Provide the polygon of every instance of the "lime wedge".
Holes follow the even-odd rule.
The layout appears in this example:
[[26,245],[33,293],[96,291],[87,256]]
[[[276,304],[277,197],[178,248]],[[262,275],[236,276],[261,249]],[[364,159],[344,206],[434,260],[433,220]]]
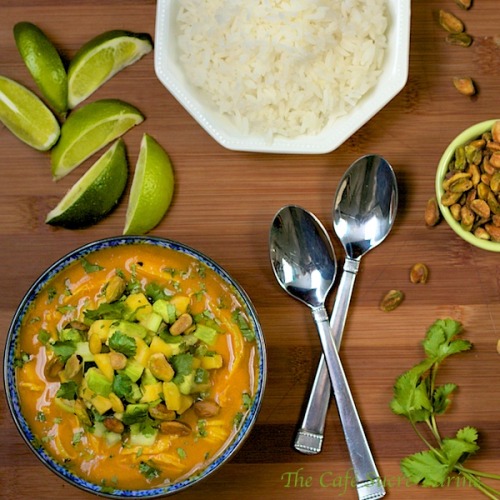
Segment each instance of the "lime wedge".
[[14,135],[27,144],[40,151],[45,151],[51,148],[59,138],[60,134],[60,126],[54,115],[46,105],[33,93],[25,87],[18,83],[4,76],[0,76],[0,120]]
[[116,99],[103,99],[88,104],[71,113],[61,128],[61,138],[51,152],[52,174],[55,180],[62,178],[93,154],[130,129],[144,120],[143,115],[134,106]]
[[20,22],[15,25],[13,31],[16,44],[22,58],[42,94],[53,109],[61,115],[67,111],[67,74],[59,54],[54,46],[44,33],[34,24],[27,22]]
[[123,233],[127,235],[134,234],[138,235],[146,233],[155,227],[162,219],[169,207],[173,196],[174,186],[174,174],[168,154],[150,135],[144,134],[141,143],[140,150],[131,187],[126,216],[125,227]]
[[46,223],[71,229],[87,227],[101,220],[115,207],[122,195],[126,186],[128,175],[128,169],[125,146],[122,139],[118,139],[89,169],[71,188],[52,211],[47,215]]
[[153,49],[153,43],[151,37],[144,33],[137,34],[121,30],[112,30],[104,33],[94,38],[82,46],[71,61],[68,70],[68,96],[70,108],[74,108],[119,71],[135,62]]

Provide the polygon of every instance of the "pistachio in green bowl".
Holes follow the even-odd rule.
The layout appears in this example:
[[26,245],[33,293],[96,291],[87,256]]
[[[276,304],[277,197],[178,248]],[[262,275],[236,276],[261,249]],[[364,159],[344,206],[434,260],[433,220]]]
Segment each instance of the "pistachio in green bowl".
[[[494,123],[499,122],[498,130],[500,131],[500,119],[492,119],[475,124],[461,132],[447,147],[440,160],[437,170],[435,182],[436,195],[441,214],[454,232],[467,242],[479,248],[489,251],[500,252],[500,192],[490,189],[490,184],[496,189],[496,177],[494,184],[489,181],[497,174],[500,188],[500,162],[498,167],[486,167],[490,174],[484,168],[484,156],[488,158],[486,163],[491,165],[490,158],[495,164],[500,158],[500,142],[495,134],[496,142],[491,136]],[[471,142],[485,140],[484,146],[478,142],[476,150],[477,155],[473,162],[477,166],[477,170],[469,177],[465,175],[458,175],[455,182],[460,182],[464,188],[469,187],[461,194],[457,193],[457,200],[450,199],[452,190],[450,185],[445,190],[444,182],[457,173],[462,174],[470,172],[470,160],[474,153],[474,146]],[[472,223],[464,224],[463,215],[471,217],[475,216]],[[466,155],[465,166],[460,164],[467,146],[469,150]],[[459,209],[458,205],[467,206],[463,210]],[[498,142],[498,153],[494,146]],[[457,161],[459,168],[454,168]],[[471,204],[473,197],[476,201]],[[494,162],[490,155],[494,155]],[[464,203],[466,196],[468,200]]]

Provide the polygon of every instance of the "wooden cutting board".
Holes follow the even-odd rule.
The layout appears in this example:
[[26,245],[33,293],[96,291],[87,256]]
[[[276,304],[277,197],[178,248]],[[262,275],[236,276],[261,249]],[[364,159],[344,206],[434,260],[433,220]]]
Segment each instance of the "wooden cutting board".
[[[482,251],[461,241],[444,223],[430,230],[422,221],[426,200],[433,195],[435,168],[449,141],[463,129],[476,122],[500,116],[500,55],[497,0],[481,0],[468,12],[460,12],[452,0],[421,0],[413,2],[409,80],[403,91],[336,151],[322,155],[269,155],[227,151],[208,136],[156,79],[152,53],[104,85],[94,97],[118,97],[138,106],[148,119],[127,135],[128,156],[134,166],[142,133],[152,134],[171,154],[178,186],[170,213],[151,234],[179,240],[204,252],[229,271],[245,287],[259,314],[266,337],[269,366],[265,399],[254,432],[233,460],[202,484],[178,495],[179,499],[216,498],[220,500],[249,499],[357,498],[352,482],[352,472],[334,404],[330,408],[323,452],[316,456],[301,455],[291,447],[320,353],[319,341],[308,309],[286,295],[275,282],[268,258],[268,230],[274,214],[283,204],[298,203],[315,213],[330,230],[341,266],[344,254],[330,227],[333,196],[342,173],[358,156],[378,152],[393,164],[401,191],[397,220],[389,239],[363,259],[353,295],[341,354],[356,402],[390,498],[482,498],[470,485],[454,482],[438,491],[409,486],[398,469],[401,458],[424,448],[406,421],[393,415],[388,407],[395,378],[422,358],[420,343],[428,326],[438,318],[452,317],[463,322],[467,338],[474,342],[474,350],[448,362],[443,369],[443,381],[460,385],[451,409],[440,425],[443,434],[449,435],[467,424],[479,428],[481,451],[469,461],[470,468],[500,473],[500,357],[495,348],[500,335],[500,278],[499,255]],[[2,351],[11,317],[27,288],[49,264],[75,247],[98,238],[121,234],[126,206],[123,202],[108,219],[90,229],[75,231],[55,229],[44,224],[45,215],[81,174],[79,170],[56,184],[51,180],[48,155],[33,151],[0,127],[1,174],[0,195],[0,258],[2,274],[0,309],[0,337]],[[39,25],[69,59],[86,40],[106,30],[120,28],[154,35],[156,3],[152,0],[81,0],[77,3],[58,0],[0,0],[0,73],[35,88],[15,47],[12,31],[14,23],[27,20]],[[93,498],[53,475],[32,455],[18,433],[7,410],[3,385],[0,406],[0,497],[11,499]],[[449,46],[434,16],[440,7],[459,13],[476,41],[469,49]],[[390,288],[402,289],[407,297],[399,309],[387,314],[377,309],[381,296]],[[450,81],[456,75],[470,75],[476,80],[480,93],[472,99],[456,93]],[[415,262],[425,262],[431,271],[426,285],[411,285],[408,271]]]

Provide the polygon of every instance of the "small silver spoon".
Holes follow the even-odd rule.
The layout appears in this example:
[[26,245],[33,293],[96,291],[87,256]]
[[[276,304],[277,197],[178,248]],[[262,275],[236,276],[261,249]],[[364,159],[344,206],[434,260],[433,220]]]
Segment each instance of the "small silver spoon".
[[319,221],[311,214],[302,208],[294,205],[288,205],[279,210],[272,223],[270,231],[270,257],[274,273],[282,288],[293,297],[310,307],[320,338],[329,375],[357,484],[358,495],[361,500],[381,498],[385,493],[366,438],[330,329],[324,302],[333,284],[336,272],[335,256],[333,247],[326,231]]
[[[398,195],[397,181],[393,169],[385,159],[376,155],[368,155],[360,158],[350,166],[342,178],[336,193],[333,213],[334,229],[346,252],[346,259],[330,322],[331,329],[337,348],[340,346],[352,292],[362,256],[380,244],[387,236],[392,228],[397,213]],[[330,389],[326,364],[323,356],[320,361],[302,425],[296,437],[295,446],[298,451],[311,454],[320,452],[329,399]],[[308,408],[314,408],[314,414],[308,412]]]

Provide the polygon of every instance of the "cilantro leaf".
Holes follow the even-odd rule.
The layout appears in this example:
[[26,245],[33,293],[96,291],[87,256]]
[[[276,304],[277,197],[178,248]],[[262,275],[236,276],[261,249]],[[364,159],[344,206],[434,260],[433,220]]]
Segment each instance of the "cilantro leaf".
[[444,320],[437,320],[429,329],[424,340],[423,345],[426,355],[430,359],[435,363],[440,363],[449,356],[467,350],[471,349],[471,342],[455,338],[461,333],[462,327],[460,323],[451,319]]
[[136,342],[134,338],[123,333],[119,331],[115,331],[109,339],[109,347],[114,350],[123,354],[128,357],[133,357],[136,353],[137,347]]
[[132,391],[133,381],[125,374],[121,373],[117,373],[113,380],[112,386],[112,390],[118,397],[122,398],[126,398],[131,395]]
[[142,475],[148,480],[152,480],[157,478],[160,477],[161,473],[160,469],[156,468],[152,463],[153,462],[147,462],[141,461],[139,465],[139,470]]
[[193,356],[188,353],[182,353],[173,356],[169,361],[174,369],[176,375],[186,375],[190,374],[193,369]]
[[73,400],[76,399],[78,388],[78,384],[74,381],[69,381],[67,382],[61,383],[60,387],[56,393],[56,397],[69,400]]
[[57,341],[52,344],[50,344],[50,348],[54,351],[55,354],[63,360],[65,363],[69,357],[76,352],[76,347],[74,343],[70,341]]
[[104,269],[102,266],[90,262],[84,257],[80,258],[80,262],[86,273],[92,273]]
[[471,427],[466,427],[466,428],[459,430],[455,438],[447,438],[443,440],[441,447],[443,451],[446,455],[448,464],[453,468],[455,467],[457,463],[462,463],[471,454],[477,451],[480,447],[476,444],[477,436],[477,430]]
[[433,397],[433,404],[434,414],[439,415],[445,413],[451,401],[450,395],[456,390],[457,386],[454,384],[448,383],[435,389]]
[[407,457],[401,461],[401,469],[403,473],[412,483],[430,487],[440,487],[444,485],[450,472],[449,466],[443,463],[439,458],[435,451],[431,450],[417,453]]
[[255,333],[249,324],[245,316],[241,310],[237,310],[232,314],[232,318],[239,328],[244,338],[249,342],[255,341]]
[[99,319],[121,319],[124,315],[125,310],[125,306],[123,302],[119,302],[107,303],[103,303],[99,305],[97,309],[93,310],[88,309],[84,311],[84,316],[85,320],[91,322],[95,321]]
[[153,282],[146,284],[145,291],[146,295],[153,300],[153,302],[157,300],[167,300],[171,297],[165,293],[165,289],[158,284],[158,283]]
[[428,395],[428,389],[426,380],[422,380],[418,369],[412,369],[400,376],[396,381],[394,388],[394,397],[390,405],[392,410],[395,414],[406,416],[411,422],[422,422],[429,418],[432,411],[432,405]]

